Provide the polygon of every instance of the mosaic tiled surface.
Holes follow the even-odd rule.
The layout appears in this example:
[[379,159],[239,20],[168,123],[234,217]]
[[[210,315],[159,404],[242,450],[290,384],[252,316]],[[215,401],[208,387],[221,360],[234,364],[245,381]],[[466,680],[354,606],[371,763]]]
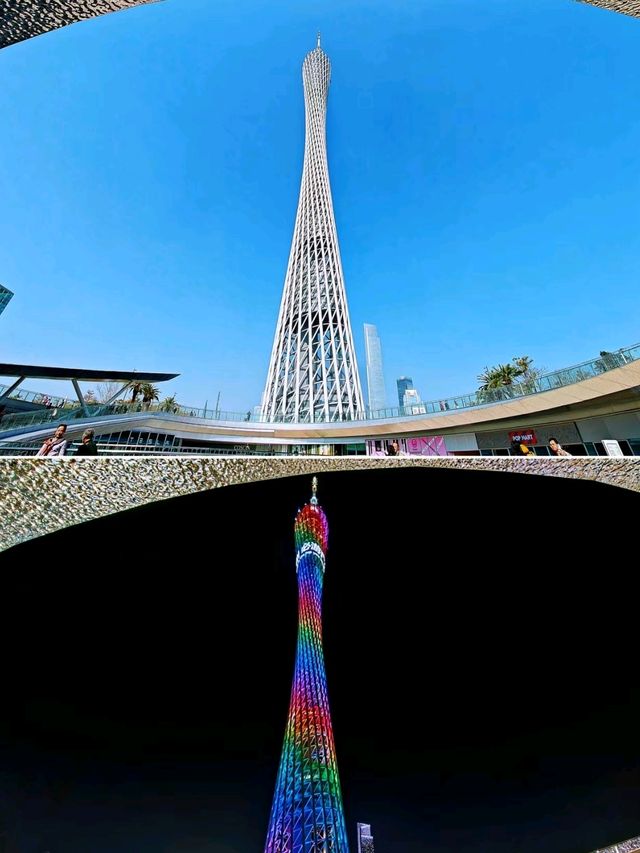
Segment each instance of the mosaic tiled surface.
[[399,467],[428,467],[522,473],[595,481],[640,492],[640,458],[613,459],[594,457],[566,459],[550,458],[531,459],[504,457],[434,457],[419,459],[375,459],[365,458],[321,459],[317,458],[257,459],[201,457],[197,458],[163,458],[155,459],[72,458],[59,460],[14,458],[0,460],[0,550],[59,529],[153,502],[225,486],[281,477],[336,471]]
[[640,17],[640,0],[579,0],[582,2],[608,10],[618,12],[629,15]]
[[[158,0],[0,0],[0,48],[13,44],[84,19],[156,1]],[[640,17],[640,0],[578,0],[584,3],[620,13]]]
[[0,49],[10,45],[64,26],[86,19],[157,1],[155,0],[0,0]]
[[640,836],[639,836],[620,843],[594,852],[596,853],[637,853],[640,849]]

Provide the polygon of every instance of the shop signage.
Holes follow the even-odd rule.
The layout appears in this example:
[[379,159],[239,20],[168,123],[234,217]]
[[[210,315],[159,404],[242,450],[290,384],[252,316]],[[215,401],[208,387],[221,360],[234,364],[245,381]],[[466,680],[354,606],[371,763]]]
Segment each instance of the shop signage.
[[510,442],[514,442],[523,443],[529,445],[537,445],[537,437],[534,430],[523,429],[525,430],[514,431],[509,433],[509,438]]

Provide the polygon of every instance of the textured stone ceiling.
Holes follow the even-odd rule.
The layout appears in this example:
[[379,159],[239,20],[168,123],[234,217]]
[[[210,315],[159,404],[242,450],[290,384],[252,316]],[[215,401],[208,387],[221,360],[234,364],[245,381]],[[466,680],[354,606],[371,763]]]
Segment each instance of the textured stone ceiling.
[[157,0],[0,0],[0,49],[10,45],[47,32],[82,20],[152,2]]
[[[152,2],[159,0],[0,0],[0,49],[7,46],[82,20]],[[578,0],[580,2],[628,15],[640,17],[640,0]]]
[[578,0],[581,2],[608,10],[617,12],[633,16],[640,17],[640,0]]
[[502,472],[506,475],[510,472],[595,481],[640,492],[640,458],[613,459],[593,457],[566,459],[540,457],[532,459],[509,457],[444,457],[385,459],[358,458],[326,459],[319,458],[257,459],[203,457],[197,458],[72,458],[56,459],[0,459],[0,551],[25,541],[70,526],[161,500],[226,486],[282,477],[338,471],[406,467],[429,467]]

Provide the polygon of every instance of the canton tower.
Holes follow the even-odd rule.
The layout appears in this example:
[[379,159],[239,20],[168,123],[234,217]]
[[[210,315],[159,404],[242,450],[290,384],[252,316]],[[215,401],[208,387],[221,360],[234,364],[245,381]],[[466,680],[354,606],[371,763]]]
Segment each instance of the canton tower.
[[295,521],[296,565],[299,598],[297,650],[288,718],[264,853],[348,853],[348,847],[327,692],[322,642],[321,610],[325,557],[328,541],[328,522],[316,498],[317,480],[314,476],[312,499],[299,511]]
[[263,400],[263,419],[267,421],[302,422],[328,422],[354,419],[364,408],[347,303],[330,187],[326,147],[326,111],[330,74],[330,58],[321,50],[319,34],[317,47],[305,57],[302,68],[306,118],[304,162],[298,207],[283,293]]

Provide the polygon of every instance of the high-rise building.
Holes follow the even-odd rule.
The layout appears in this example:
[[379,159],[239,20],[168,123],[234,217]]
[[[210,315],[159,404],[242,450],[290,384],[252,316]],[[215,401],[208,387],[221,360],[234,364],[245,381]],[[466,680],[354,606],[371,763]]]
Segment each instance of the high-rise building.
[[366,824],[358,823],[357,825],[358,853],[374,853],[374,846],[373,837],[371,831],[371,826]]
[[326,111],[330,74],[330,61],[321,48],[319,35],[317,47],[305,57],[302,69],[305,104],[306,127],[304,161],[298,209],[264,396],[263,416],[265,421],[309,422],[350,420],[364,408],[350,323],[331,195],[326,148]]
[[369,411],[376,411],[386,408],[386,399],[382,361],[381,345],[376,325],[364,324],[366,363]]
[[403,398],[403,406],[409,406],[413,404],[420,403],[421,401],[420,395],[417,389],[411,388],[405,391]]
[[404,396],[406,391],[413,388],[413,381],[411,377],[401,377],[397,379],[398,404],[401,408],[404,404]]
[[403,399],[403,406],[406,414],[422,414],[426,413],[426,407],[422,404],[420,396],[417,390],[412,388],[405,391]]
[[6,307],[13,296],[13,292],[4,287],[5,286],[0,285],[0,313],[2,313]]
[[348,847],[327,691],[322,642],[321,611],[325,558],[328,541],[328,521],[317,501],[317,480],[314,476],[311,500],[298,512],[295,522],[296,568],[298,581],[299,617],[297,648],[289,712],[264,853],[348,853]]

